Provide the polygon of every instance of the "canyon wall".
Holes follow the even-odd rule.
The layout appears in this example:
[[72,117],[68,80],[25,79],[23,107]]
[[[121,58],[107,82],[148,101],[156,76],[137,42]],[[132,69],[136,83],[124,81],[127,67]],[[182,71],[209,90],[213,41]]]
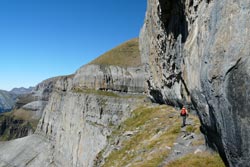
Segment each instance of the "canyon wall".
[[[120,123],[130,116],[132,110],[143,104],[145,97],[143,94],[145,92],[144,77],[144,71],[141,66],[135,67],[124,67],[108,65],[102,65],[93,64],[83,66],[72,75],[50,79],[38,85],[35,89],[35,95],[43,94],[42,98],[38,98],[37,101],[46,101],[45,107],[42,111],[42,116],[37,127],[35,134],[27,137],[11,141],[0,143],[0,166],[8,165],[11,166],[70,166],[74,167],[81,166],[90,167],[94,165],[94,161],[98,154],[107,144],[107,138],[110,136],[113,129],[120,125]],[[33,102],[23,106],[32,109]]]
[[[142,99],[133,94],[128,98],[124,92],[130,92],[140,94],[144,88],[144,81],[142,69],[138,68],[134,74],[128,69],[124,69],[120,67],[107,67],[103,70],[97,65],[86,65],[78,70],[74,76],[69,78],[63,78],[57,81],[55,85],[54,90],[46,107],[42,118],[35,133],[50,139],[52,141],[53,149],[53,164],[56,166],[93,166],[93,162],[97,155],[107,144],[107,137],[111,134],[113,126],[117,126],[125,119],[129,116],[131,111],[137,106],[142,103]],[[103,91],[104,90],[112,90],[118,92]]]
[[250,2],[245,0],[234,1],[230,0],[148,0],[148,5],[145,22],[140,35],[140,47],[142,55],[142,59],[145,66],[146,73],[148,92],[152,99],[159,103],[166,103],[179,106],[192,104],[198,112],[202,125],[201,129],[205,135],[208,143],[212,148],[217,149],[227,166],[249,166],[248,158],[250,154],[249,129],[250,118],[248,113],[249,103],[249,57],[249,41]]

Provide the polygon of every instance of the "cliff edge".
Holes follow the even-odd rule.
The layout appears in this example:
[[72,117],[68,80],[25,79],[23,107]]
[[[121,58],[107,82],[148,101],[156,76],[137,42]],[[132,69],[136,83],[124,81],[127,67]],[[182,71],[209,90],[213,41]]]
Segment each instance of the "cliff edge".
[[[44,81],[35,88],[35,95],[42,95],[40,100],[46,101],[41,118],[38,124],[35,134],[27,137],[11,141],[0,143],[0,166],[75,166],[93,166],[94,161],[98,153],[107,145],[108,137],[112,133],[113,127],[117,127],[123,121],[129,117],[132,111],[139,105],[143,103],[146,99],[144,95],[145,88],[144,83],[144,72],[141,66],[137,66],[126,64],[126,66],[114,64],[107,64],[99,61],[99,63],[93,62],[80,68],[75,74],[68,76],[58,77]],[[135,45],[134,40],[128,41],[124,46],[118,47],[118,50],[112,50],[116,53],[125,51],[120,49],[127,46],[134,48],[137,47],[135,54],[132,52],[134,58],[140,58],[137,38]],[[31,109],[35,108],[34,102],[22,106]],[[126,53],[129,57],[129,53]],[[41,111],[40,109],[35,111]]]

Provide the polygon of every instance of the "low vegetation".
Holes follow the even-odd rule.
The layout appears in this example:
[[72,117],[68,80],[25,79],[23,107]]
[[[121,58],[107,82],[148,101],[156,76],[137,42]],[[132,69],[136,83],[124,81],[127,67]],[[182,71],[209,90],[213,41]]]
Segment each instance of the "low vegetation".
[[[164,105],[155,105],[149,104],[140,107],[132,112],[131,117],[126,120],[118,127],[113,127],[114,129],[112,135],[108,138],[109,142],[109,146],[106,148],[99,154],[97,159],[103,159],[102,164],[100,160],[99,162],[103,165],[97,164],[97,166],[110,167],[119,167],[123,166],[136,167],[151,167],[164,166],[166,158],[171,155],[174,150],[173,149],[178,138],[183,135],[180,126],[182,121],[177,111],[172,107]],[[198,156],[192,152],[190,154],[186,154],[177,160],[171,162],[165,167],[198,167],[202,166],[211,167],[225,167],[219,155],[206,152],[200,152]],[[194,133],[201,136],[199,129],[200,125],[198,118],[194,115],[190,115],[188,119],[192,121],[192,125],[187,125],[186,130],[189,133]],[[192,144],[197,146],[204,145],[204,138],[195,140]]]
[[38,124],[39,120],[32,118],[32,111],[30,111],[22,109],[17,109],[10,112],[0,114],[0,141],[5,141],[14,139],[22,137],[27,136],[29,132],[34,132]]
[[116,97],[120,97],[119,95],[111,91],[106,91],[91,89],[90,89],[75,88],[74,87],[73,92],[78,93],[92,94],[96,95],[105,96]]
[[146,95],[140,94],[124,94],[117,92],[113,91],[103,90],[87,89],[82,88],[76,87],[78,88],[74,88],[71,90],[75,93],[81,93],[90,94],[102,96],[116,97],[119,98],[128,98],[126,99],[133,98],[142,99],[146,98]]
[[112,65],[124,67],[134,67],[139,66],[141,65],[141,61],[139,49],[139,43],[138,38],[136,38],[126,42],[107,52],[102,55],[93,61],[88,64],[107,65]]
[[24,105],[29,103],[35,100],[35,98],[36,97],[32,96],[32,94],[27,94],[19,96],[17,101],[15,105],[15,106],[19,108]]
[[38,119],[34,119],[33,116],[34,112],[33,114],[33,111],[27,110],[25,110],[21,108],[22,109],[14,110],[12,114],[15,119],[20,120],[26,121],[29,122],[29,123],[31,126],[33,130],[35,130],[37,126],[39,121]]
[[206,152],[202,153],[196,154],[190,154],[175,161],[171,162],[167,165],[164,167],[204,167],[225,167],[225,166],[219,155],[217,154]]
[[186,127],[186,131],[189,133],[193,133],[200,134],[201,133],[200,130],[200,122],[197,116],[191,114],[190,113],[188,118],[190,121],[190,118],[193,122],[193,125],[187,125]]
[[126,133],[130,132],[133,134],[130,136],[126,136],[121,143],[118,150],[114,151],[106,158],[105,162],[104,167],[121,166],[126,166],[126,165],[139,167],[156,166],[160,164],[163,160],[170,152],[168,148],[172,147],[180,131],[180,123],[178,120],[178,116],[174,114],[174,109],[171,107],[164,106],[151,107],[147,106],[141,107],[134,111],[131,118],[128,119],[111,135],[110,142],[117,142],[117,137],[126,135]]

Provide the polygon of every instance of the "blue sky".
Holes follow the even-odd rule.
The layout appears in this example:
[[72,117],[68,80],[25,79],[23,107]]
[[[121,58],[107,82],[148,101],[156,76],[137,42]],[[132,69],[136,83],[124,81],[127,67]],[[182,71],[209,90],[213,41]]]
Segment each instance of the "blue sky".
[[1,0],[0,5],[0,89],[9,90],[15,87],[23,87],[33,86],[47,78],[60,75],[65,75],[73,73],[81,66],[89,62],[103,53],[124,42],[130,39],[138,36],[143,23],[146,9],[146,0]]

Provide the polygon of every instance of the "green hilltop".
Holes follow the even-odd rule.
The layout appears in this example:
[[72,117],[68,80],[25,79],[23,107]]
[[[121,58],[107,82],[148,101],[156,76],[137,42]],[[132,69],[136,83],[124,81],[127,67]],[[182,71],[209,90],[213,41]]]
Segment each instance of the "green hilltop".
[[89,63],[89,64],[104,65],[111,65],[125,67],[133,67],[140,66],[141,64],[141,59],[139,49],[139,42],[138,38],[134,38],[120,45],[105,53],[96,59]]

